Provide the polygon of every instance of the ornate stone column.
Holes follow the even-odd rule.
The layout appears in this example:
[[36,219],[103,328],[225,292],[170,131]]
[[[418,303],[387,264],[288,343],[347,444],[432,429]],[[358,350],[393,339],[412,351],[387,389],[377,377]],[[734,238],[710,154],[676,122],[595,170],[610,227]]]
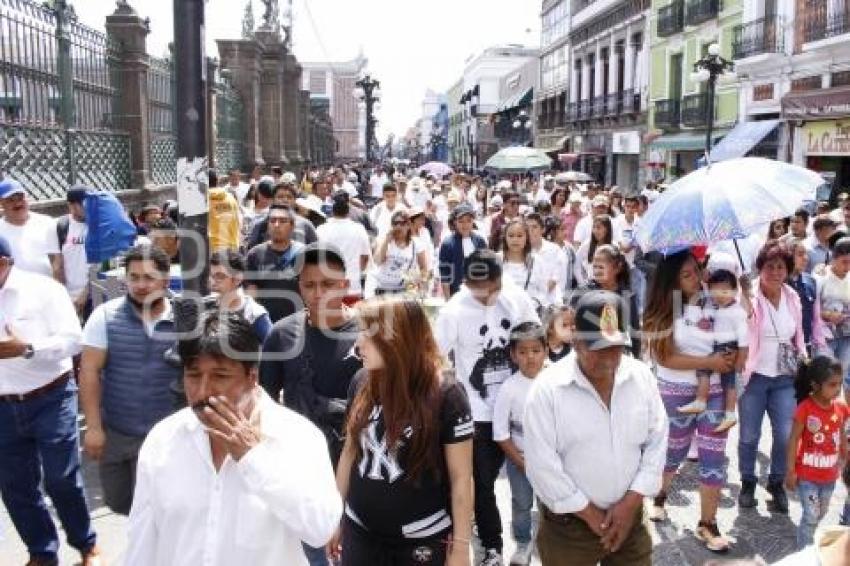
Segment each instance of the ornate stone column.
[[266,116],[261,113],[261,76],[263,47],[255,40],[217,40],[221,69],[229,71],[234,89],[241,95],[244,111],[244,152],[246,165],[250,167],[254,163],[264,161],[264,156],[260,133],[260,115],[265,120]]
[[301,147],[300,97],[302,76],[302,68],[292,53],[285,53],[282,91],[283,95],[283,130],[284,152],[289,162],[298,163],[302,162]]

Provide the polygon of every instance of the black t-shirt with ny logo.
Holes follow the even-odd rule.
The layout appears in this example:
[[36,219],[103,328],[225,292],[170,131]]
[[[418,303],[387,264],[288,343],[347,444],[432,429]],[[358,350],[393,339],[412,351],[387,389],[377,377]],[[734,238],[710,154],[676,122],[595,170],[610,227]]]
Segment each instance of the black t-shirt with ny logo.
[[[389,450],[386,444],[383,414],[380,406],[373,408],[368,425],[363,430],[359,439],[362,456],[353,463],[345,512],[348,518],[370,533],[387,538],[423,539],[446,532],[452,526],[451,513],[450,486],[443,446],[464,441],[472,438],[474,427],[469,403],[463,386],[454,380],[446,380],[441,387],[441,398],[439,432],[439,466],[442,472],[438,475],[426,470],[413,481],[407,474],[407,461],[409,440],[415,432],[409,427],[404,430],[397,450]],[[356,379],[365,379],[365,372],[361,372]]]

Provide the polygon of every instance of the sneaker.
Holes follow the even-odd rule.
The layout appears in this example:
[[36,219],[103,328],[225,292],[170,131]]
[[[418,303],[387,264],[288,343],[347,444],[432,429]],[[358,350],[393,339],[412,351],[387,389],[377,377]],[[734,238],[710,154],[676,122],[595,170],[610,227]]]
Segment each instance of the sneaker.
[[744,480],[742,483],[741,490],[738,497],[738,504],[740,508],[752,508],[756,507],[755,491],[757,482]]
[[662,522],[667,519],[667,515],[665,507],[667,496],[665,492],[660,492],[653,500],[653,504],[649,513],[649,520],[655,522]]
[[772,500],[770,503],[770,508],[775,512],[781,514],[788,514],[789,506],[787,495],[784,486],[780,481],[775,483],[768,483],[767,490],[772,496]]
[[734,412],[726,412],[723,419],[719,424],[714,430],[714,432],[719,433],[725,432],[737,424],[737,419]]
[[696,538],[705,544],[706,549],[712,552],[719,553],[724,553],[728,551],[730,545],[728,540],[722,536],[715,521],[700,521],[695,532]]
[[498,550],[494,549],[486,549],[482,560],[479,566],[503,566],[503,560],[501,554]]
[[534,546],[532,542],[525,543],[517,543],[517,547],[510,560],[509,564],[512,566],[527,566],[530,564]]
[[703,413],[706,409],[706,402],[700,399],[696,399],[693,401],[685,405],[681,406],[677,409],[679,413],[692,414],[696,414]]

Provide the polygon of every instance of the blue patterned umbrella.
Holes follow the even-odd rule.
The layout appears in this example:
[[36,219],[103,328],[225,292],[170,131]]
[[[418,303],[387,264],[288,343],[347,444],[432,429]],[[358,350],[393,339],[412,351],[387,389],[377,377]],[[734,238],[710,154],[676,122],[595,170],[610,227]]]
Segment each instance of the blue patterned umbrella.
[[635,233],[636,242],[644,251],[673,249],[698,244],[708,244],[725,240],[745,238],[755,230],[774,220],[790,216],[806,201],[814,200],[816,188],[824,183],[823,177],[810,170],[782,162],[761,158],[738,158],[712,164],[689,174],[672,184],[651,206],[638,223]]

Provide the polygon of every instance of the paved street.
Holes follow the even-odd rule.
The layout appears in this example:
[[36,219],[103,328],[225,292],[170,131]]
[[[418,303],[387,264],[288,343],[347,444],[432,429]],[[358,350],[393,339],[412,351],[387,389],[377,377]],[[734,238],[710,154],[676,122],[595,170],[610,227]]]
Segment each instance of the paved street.
[[[763,489],[758,489],[759,507],[739,515],[736,503],[739,485],[739,479],[733,450],[727,450],[732,457],[730,471],[731,488],[724,490],[718,519],[722,530],[736,540],[735,546],[725,558],[762,557],[768,564],[792,552],[794,544],[794,524],[800,512],[799,504],[792,498],[790,517],[772,515],[766,511],[764,501],[769,497]],[[670,521],[653,527],[653,537],[656,543],[654,563],[659,566],[701,565],[715,556],[702,549],[692,535],[698,516],[698,496],[694,465],[686,464],[682,475],[675,484],[669,500]],[[113,514],[104,507],[97,479],[96,467],[86,461],[85,471],[89,494],[102,547],[110,564],[120,564],[126,542],[125,527],[127,519]],[[0,508],[0,531],[3,537],[0,541],[0,566],[17,566],[26,562],[26,552],[11,526],[5,509]],[[499,501],[506,533],[509,533],[510,493],[507,480],[503,478],[498,483]],[[835,524],[846,493],[843,486],[836,489],[831,509],[825,520],[825,524]],[[765,476],[768,462],[766,456],[768,444],[763,440],[769,437],[769,429],[765,427],[759,465]],[[78,564],[77,556],[62,542],[62,566]],[[505,555],[508,559],[513,549],[512,540],[507,535]],[[730,437],[730,446],[735,446],[736,436]],[[539,559],[533,563],[539,565]]]

